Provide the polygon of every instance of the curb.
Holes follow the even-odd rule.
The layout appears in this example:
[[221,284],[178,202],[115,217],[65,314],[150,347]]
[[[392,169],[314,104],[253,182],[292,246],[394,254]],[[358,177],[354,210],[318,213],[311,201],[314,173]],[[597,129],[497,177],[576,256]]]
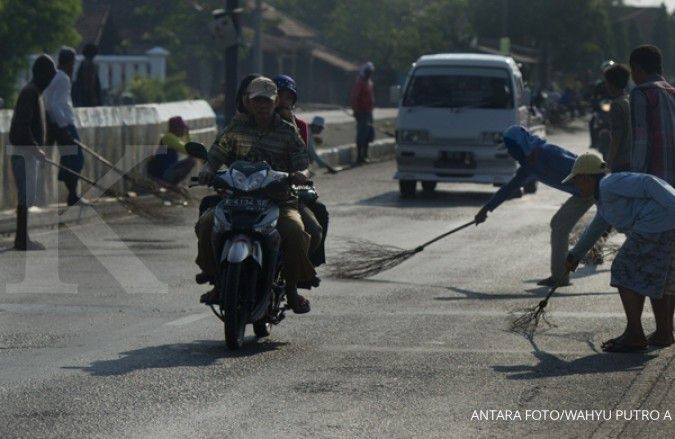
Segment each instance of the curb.
[[[317,150],[318,155],[331,166],[351,165],[355,163],[357,155],[357,149],[354,143],[331,148],[321,148]],[[386,138],[377,140],[371,143],[369,149],[369,157],[378,160],[392,159],[395,155],[395,140],[392,138]]]
[[[85,223],[97,217],[104,217],[119,216],[128,214],[127,208],[122,205],[113,198],[102,198],[97,201],[95,206],[68,208],[64,204],[52,205],[42,208],[37,212],[29,212],[29,229],[38,228],[51,228],[56,227],[61,224],[76,224]],[[16,226],[16,218],[13,210],[0,212],[0,234],[14,234]],[[152,195],[145,195],[139,197],[133,198],[134,202],[142,206],[155,204],[159,201]]]

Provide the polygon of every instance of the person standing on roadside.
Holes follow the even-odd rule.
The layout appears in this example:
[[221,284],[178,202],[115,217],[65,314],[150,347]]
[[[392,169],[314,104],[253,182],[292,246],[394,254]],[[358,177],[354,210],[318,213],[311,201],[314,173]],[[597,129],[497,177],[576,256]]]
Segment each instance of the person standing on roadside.
[[74,86],[72,91],[73,95],[73,100],[78,107],[94,107],[102,105],[102,94],[100,82],[98,65],[93,61],[98,52],[98,47],[94,44],[89,43],[84,46],[82,53],[85,59],[81,63],[78,69]]
[[629,68],[621,64],[615,64],[604,71],[605,85],[609,94],[613,99],[611,105],[609,114],[610,124],[610,136],[611,138],[607,158],[607,162],[611,172],[621,172],[630,170],[630,157],[632,145],[631,131],[630,108],[628,96],[626,90],[630,76],[630,72]]
[[374,140],[373,114],[374,106],[374,87],[372,77],[375,68],[372,62],[367,62],[360,67],[358,77],[352,89],[350,101],[351,107],[357,124],[356,131],[357,163],[368,163],[368,155],[369,143]]
[[36,203],[38,174],[41,163],[45,158],[45,153],[42,147],[46,142],[46,120],[42,94],[52,80],[56,73],[56,67],[52,58],[44,54],[36,59],[32,67],[33,78],[21,91],[17,99],[10,126],[9,141],[12,146],[11,157],[11,165],[17,189],[17,222],[15,236],[14,248],[19,251],[44,250],[43,244],[30,240],[28,233],[28,208]]
[[[84,156],[80,146],[75,143],[81,141],[76,126],[76,119],[71,96],[71,79],[76,58],[76,51],[69,47],[64,47],[59,51],[58,62],[58,69],[54,78],[43,94],[48,123],[48,144],[58,143],[60,149],[62,166],[79,174],[84,166]],[[67,204],[72,206],[78,203],[85,205],[91,204],[79,195],[77,190],[79,178],[75,175],[61,168],[58,174],[58,180],[64,183],[68,191]]]

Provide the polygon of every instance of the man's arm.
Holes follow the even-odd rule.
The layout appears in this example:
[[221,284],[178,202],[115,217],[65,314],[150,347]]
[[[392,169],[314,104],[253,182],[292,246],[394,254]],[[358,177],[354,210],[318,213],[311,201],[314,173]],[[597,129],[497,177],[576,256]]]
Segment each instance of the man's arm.
[[35,90],[29,89],[24,89],[20,93],[15,106],[9,136],[10,143],[15,146],[29,146],[37,148],[40,145],[33,135],[31,128],[32,120],[34,116],[34,109],[38,104],[39,96]]
[[647,118],[648,103],[646,95],[637,87],[631,92],[630,99],[630,105],[632,133],[631,170],[635,172],[646,172],[648,169],[648,162],[649,134]]
[[521,167],[507,184],[501,187],[486,204],[479,211],[476,215],[475,218],[476,225],[482,223],[487,219],[487,213],[497,208],[517,190],[534,177],[525,168]]
[[631,123],[627,119],[622,107],[615,102],[613,102],[610,111],[610,139],[611,137],[607,158],[607,162],[610,169],[614,168],[616,157],[618,154],[618,150],[621,140],[624,136],[627,129],[630,129],[625,123]]
[[609,229],[610,225],[600,214],[598,211],[592,221],[581,236],[573,248],[570,250],[569,255],[577,262],[582,259],[601,237],[603,233]]

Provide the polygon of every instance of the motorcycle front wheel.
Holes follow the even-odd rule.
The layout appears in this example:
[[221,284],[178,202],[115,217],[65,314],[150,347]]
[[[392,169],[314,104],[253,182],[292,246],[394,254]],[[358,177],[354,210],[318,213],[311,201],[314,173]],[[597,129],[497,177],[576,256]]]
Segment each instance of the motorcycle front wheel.
[[242,293],[241,289],[245,286],[241,279],[242,275],[242,263],[230,263],[224,273],[220,283],[221,291],[221,307],[224,312],[224,328],[226,345],[231,350],[236,350],[242,347],[244,338],[247,316],[247,311],[242,305],[241,299]]

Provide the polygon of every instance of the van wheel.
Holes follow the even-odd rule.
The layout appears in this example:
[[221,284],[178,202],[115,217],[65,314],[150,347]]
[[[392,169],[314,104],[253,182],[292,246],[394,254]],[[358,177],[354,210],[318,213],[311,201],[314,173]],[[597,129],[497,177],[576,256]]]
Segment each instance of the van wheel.
[[423,181],[421,182],[423,191],[428,195],[433,194],[436,188],[437,184],[437,182],[433,181]]
[[416,191],[416,181],[404,180],[399,180],[399,184],[400,192],[402,198],[414,198]]
[[523,189],[526,194],[533,194],[537,192],[537,182],[535,181],[536,182],[531,182],[526,184]]

